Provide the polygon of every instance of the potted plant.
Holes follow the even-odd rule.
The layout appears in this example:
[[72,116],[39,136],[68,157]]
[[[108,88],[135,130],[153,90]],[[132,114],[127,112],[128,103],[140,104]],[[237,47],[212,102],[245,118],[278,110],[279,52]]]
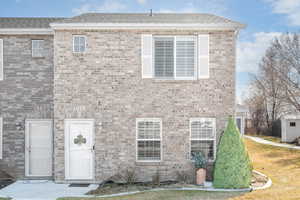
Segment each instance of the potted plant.
[[196,184],[199,185],[203,185],[206,179],[206,174],[207,160],[202,152],[198,152],[193,155],[193,158],[196,171]]

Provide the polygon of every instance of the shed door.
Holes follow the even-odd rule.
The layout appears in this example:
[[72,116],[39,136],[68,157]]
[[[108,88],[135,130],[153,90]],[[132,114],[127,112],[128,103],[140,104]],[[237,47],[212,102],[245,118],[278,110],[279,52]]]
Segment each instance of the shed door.
[[241,117],[236,117],[236,124],[241,134],[242,134],[242,121]]
[[25,143],[25,150],[26,172],[26,176],[52,176],[52,120],[26,120]]

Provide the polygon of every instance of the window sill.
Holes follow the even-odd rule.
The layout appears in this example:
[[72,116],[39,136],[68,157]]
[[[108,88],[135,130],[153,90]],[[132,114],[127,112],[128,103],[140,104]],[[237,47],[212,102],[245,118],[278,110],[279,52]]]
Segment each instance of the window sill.
[[185,82],[189,83],[191,82],[195,82],[199,80],[197,79],[160,79],[154,78],[152,79],[154,82],[161,83],[172,83]]
[[158,166],[163,165],[163,162],[161,161],[137,161],[135,162],[136,166]]
[[45,59],[45,56],[32,56],[32,59]]
[[71,53],[75,56],[82,56],[86,54],[86,52],[73,52]]

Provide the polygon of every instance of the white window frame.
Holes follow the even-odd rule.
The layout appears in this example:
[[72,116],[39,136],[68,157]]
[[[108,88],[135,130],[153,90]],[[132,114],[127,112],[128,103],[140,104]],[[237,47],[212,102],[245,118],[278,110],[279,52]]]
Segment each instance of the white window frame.
[[0,49],[1,47],[0,52],[1,50],[0,59],[0,81],[3,81],[4,79],[4,42],[3,38],[0,38]]
[[[152,53],[153,57],[152,64],[153,62],[152,68],[153,66],[152,72],[153,72],[152,76],[154,79],[169,80],[196,80],[198,76],[198,39],[197,35],[175,35],[177,36],[171,35],[153,35],[152,46]],[[157,38],[173,38],[174,40],[174,70],[173,74],[174,73],[173,77],[156,77],[155,74],[155,39]],[[177,77],[176,70],[177,65],[176,61],[177,57],[176,53],[177,49],[177,37],[194,37],[195,41],[195,50],[194,54],[195,58],[194,69],[194,76],[192,77]]]
[[[44,52],[44,45],[45,41],[42,39],[32,39],[31,42],[31,47],[32,57],[35,58],[41,58],[45,57]],[[39,50],[40,54],[40,56],[34,55],[34,51],[33,44],[35,41],[40,42],[44,43],[43,44],[43,45],[42,49],[39,45],[39,48],[36,48],[36,50]]]
[[[87,36],[85,35],[73,35],[73,43],[72,41],[73,46],[72,44],[73,53],[80,54],[85,53],[87,50]],[[82,51],[75,51],[75,38],[77,37],[81,37],[85,38],[85,46],[83,47],[85,47],[84,51],[80,52]]]
[[[136,162],[146,162],[150,163],[157,162],[162,162],[163,160],[163,156],[162,158],[163,153],[162,146],[162,122],[161,118],[136,118]],[[160,141],[160,160],[139,160],[138,157],[138,142],[140,141]],[[138,123],[141,122],[145,122],[143,121],[159,122],[160,124],[160,139],[138,139]]]
[[0,117],[0,159],[3,159],[3,119],[4,118]]
[[[214,162],[216,158],[216,118],[201,117],[199,118],[190,118],[189,129],[190,135],[189,146],[190,144],[189,153],[191,161],[192,159],[192,153],[191,155],[192,149],[192,141],[213,141],[213,149],[214,147],[213,154],[213,159],[209,159],[208,161],[210,162]],[[212,138],[206,138],[192,139],[192,122],[196,121],[200,121],[203,120],[212,120],[214,125],[213,130],[214,137]]]

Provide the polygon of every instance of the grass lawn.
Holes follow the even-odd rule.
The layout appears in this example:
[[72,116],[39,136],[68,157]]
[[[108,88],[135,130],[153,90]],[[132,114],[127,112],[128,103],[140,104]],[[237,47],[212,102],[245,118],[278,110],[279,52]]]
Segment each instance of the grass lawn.
[[243,200],[300,200],[300,150],[294,150],[255,143],[254,141],[245,138],[245,140],[254,168],[255,169],[265,174],[271,178],[273,182],[273,184],[271,188],[265,190],[255,191],[250,193],[246,193],[241,196],[233,198],[231,199],[238,200],[236,199]]
[[180,200],[221,200],[225,199],[238,200],[300,200],[300,151],[260,144],[248,139],[245,139],[246,145],[255,169],[265,174],[271,178],[273,182],[272,187],[264,190],[255,191],[248,193],[236,193],[212,192],[190,191],[170,191],[148,192],[128,196],[109,198],[61,198],[58,200],[99,200],[101,199],[110,200],[169,200],[173,199]]
[[229,199],[229,198],[241,195],[241,193],[236,192],[232,193],[218,192],[213,192],[193,191],[157,191],[153,192],[146,192],[132,195],[119,197],[105,198],[60,198],[57,200],[101,200],[99,199],[106,200],[171,200],[175,200],[173,199],[180,200],[222,200]]

